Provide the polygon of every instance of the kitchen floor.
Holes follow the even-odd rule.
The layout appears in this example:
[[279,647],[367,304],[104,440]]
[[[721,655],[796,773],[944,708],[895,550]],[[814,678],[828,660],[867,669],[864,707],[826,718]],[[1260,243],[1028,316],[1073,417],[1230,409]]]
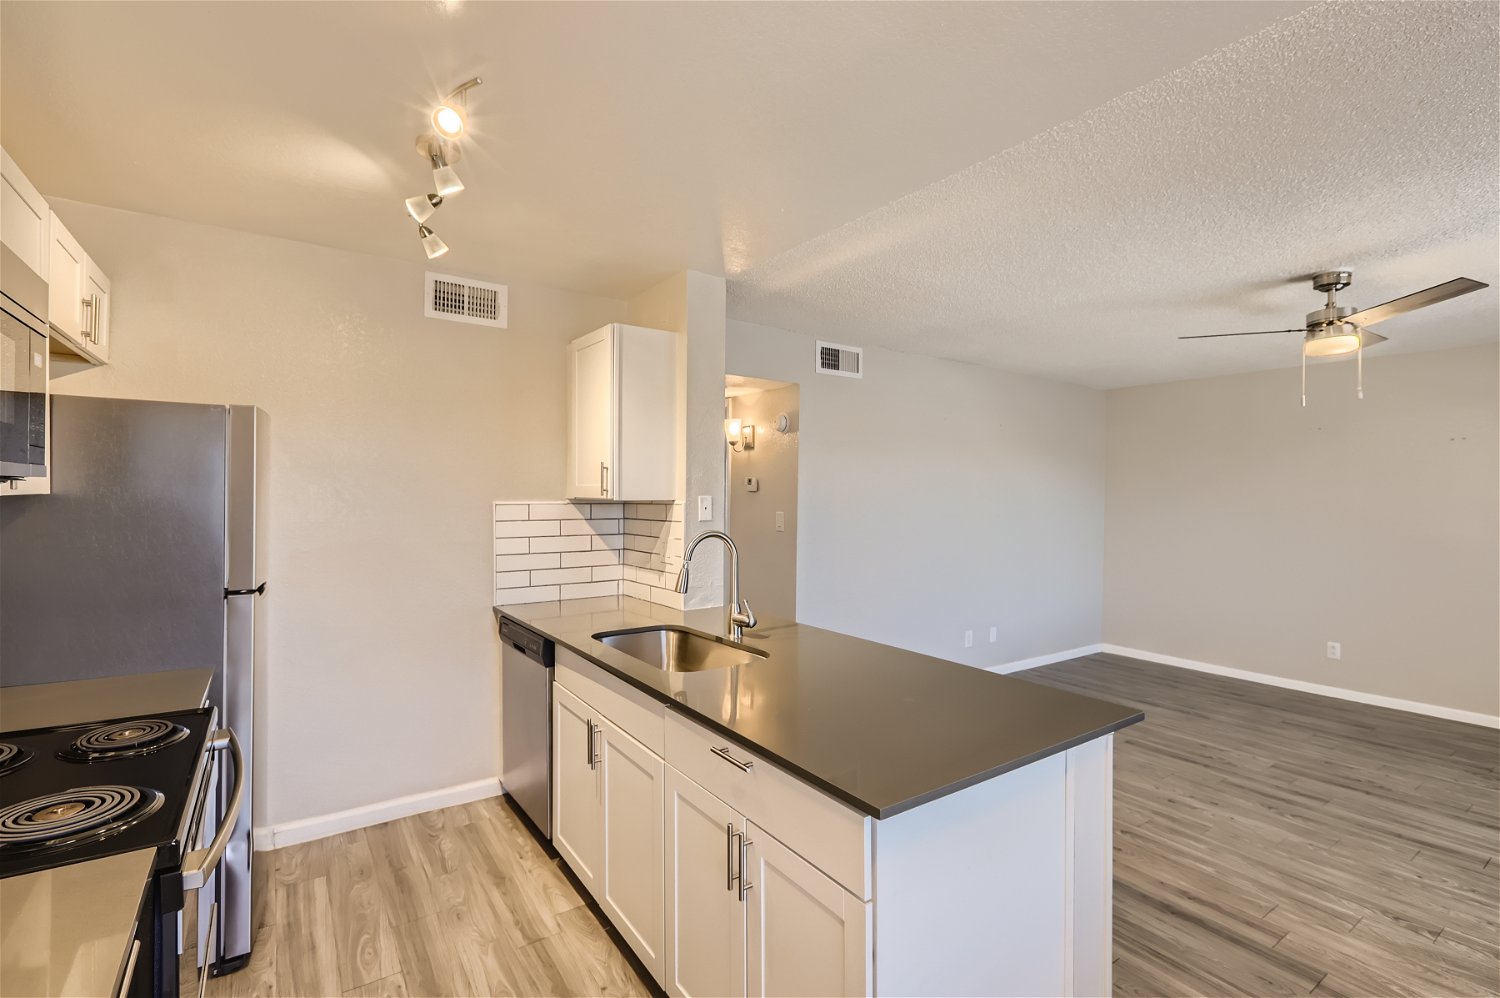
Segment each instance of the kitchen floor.
[[1103,654],[1016,674],[1024,678],[1145,708],[1147,720],[1117,735],[1115,811],[1115,994],[1120,995],[1494,995],[1500,989],[1500,732]]
[[[1500,995],[1500,732],[1110,656],[1096,656],[1016,674],[1025,678],[1145,708],[1148,720],[1117,735],[1115,813],[1115,994],[1120,995]],[[492,800],[434,812],[259,856],[264,902],[254,957],[245,971],[210,983],[211,995],[617,995],[649,993],[589,905],[503,802]]]
[[588,904],[506,804],[497,798],[420,815],[257,856],[261,906],[252,962],[240,972],[210,981],[207,995],[337,996],[540,995],[645,995],[650,993]]

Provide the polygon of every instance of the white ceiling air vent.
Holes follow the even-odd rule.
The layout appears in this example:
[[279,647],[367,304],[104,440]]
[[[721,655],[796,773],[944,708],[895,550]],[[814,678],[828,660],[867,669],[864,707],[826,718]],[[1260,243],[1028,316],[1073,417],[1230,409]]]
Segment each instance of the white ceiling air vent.
[[862,366],[863,352],[862,348],[841,345],[819,340],[816,344],[816,372],[854,378],[862,378]]
[[424,314],[428,317],[506,329],[508,318],[508,288],[502,285],[449,275],[427,272]]

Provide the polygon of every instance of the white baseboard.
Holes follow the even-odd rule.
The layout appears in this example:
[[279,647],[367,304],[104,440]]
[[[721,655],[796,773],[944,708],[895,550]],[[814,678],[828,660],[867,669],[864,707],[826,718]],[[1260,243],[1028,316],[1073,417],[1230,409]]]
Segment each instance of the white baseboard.
[[1076,648],[985,667],[986,671],[1005,674],[1043,666],[1086,656],[1100,652],[1105,647],[1097,643]]
[[496,796],[503,792],[498,778],[494,777],[405,796],[328,814],[254,829],[252,838],[254,851],[264,851],[316,840],[337,834],[432,810]]
[[1105,643],[1096,650],[1131,658],[1298,691],[1493,728],[1500,728],[1500,717],[1481,713],[1293,679]]

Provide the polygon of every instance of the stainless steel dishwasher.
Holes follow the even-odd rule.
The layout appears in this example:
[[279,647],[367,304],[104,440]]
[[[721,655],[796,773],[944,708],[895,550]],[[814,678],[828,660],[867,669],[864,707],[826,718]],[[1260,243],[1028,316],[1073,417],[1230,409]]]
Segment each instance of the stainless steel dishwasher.
[[502,785],[544,838],[551,840],[551,733],[554,642],[505,616],[499,624],[502,643]]

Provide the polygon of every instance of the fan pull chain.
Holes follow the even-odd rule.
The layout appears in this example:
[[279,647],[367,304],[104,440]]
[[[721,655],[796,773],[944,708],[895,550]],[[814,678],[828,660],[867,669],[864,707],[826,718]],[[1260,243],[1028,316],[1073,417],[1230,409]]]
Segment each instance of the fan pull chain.
[[1306,385],[1306,354],[1305,349],[1302,351],[1301,370],[1301,405],[1305,408],[1307,404]]
[[1357,398],[1363,400],[1362,372],[1363,338],[1363,331],[1359,330],[1356,335],[1358,344],[1357,351]]

